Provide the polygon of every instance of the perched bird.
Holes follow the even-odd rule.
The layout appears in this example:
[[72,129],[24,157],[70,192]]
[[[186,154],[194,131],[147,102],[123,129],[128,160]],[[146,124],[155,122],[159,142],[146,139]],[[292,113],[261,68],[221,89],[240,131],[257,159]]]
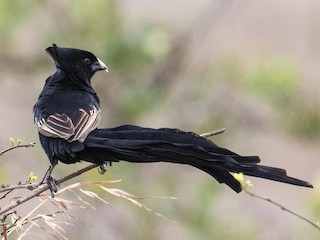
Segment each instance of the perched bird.
[[101,116],[99,99],[91,84],[91,78],[95,72],[108,69],[105,64],[90,52],[71,48],[62,48],[54,44],[46,49],[47,53],[52,57],[57,69],[55,73],[47,78],[45,85],[34,107],[34,120],[39,133],[40,142],[50,161],[51,165],[48,175],[48,180],[52,193],[57,190],[51,175],[52,169],[59,161],[68,164],[84,161],[102,165],[108,162],[128,161],[136,163],[159,162],[167,162],[191,165],[211,175],[220,183],[224,183],[237,192],[241,192],[241,184],[230,174],[241,172],[246,175],[263,178],[305,187],[313,187],[308,182],[287,176],[284,169],[258,165],[260,161],[259,156],[241,156],[229,150],[219,147],[211,141],[191,132],[184,132],[178,129],[163,128],[159,129],[144,128],[139,126],[125,125],[113,128],[97,129]]

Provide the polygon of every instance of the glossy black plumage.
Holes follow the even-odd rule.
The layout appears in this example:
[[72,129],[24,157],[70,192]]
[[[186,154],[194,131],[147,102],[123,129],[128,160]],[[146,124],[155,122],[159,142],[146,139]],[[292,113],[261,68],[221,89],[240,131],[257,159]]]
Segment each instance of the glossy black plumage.
[[106,66],[90,52],[68,48],[60,48],[54,45],[46,50],[53,59],[58,70],[47,79],[44,87],[34,108],[35,123],[39,131],[40,141],[53,167],[59,161],[69,164],[81,161],[85,161],[100,164],[111,161],[112,162],[124,161],[145,163],[150,162],[168,162],[191,165],[209,174],[219,182],[227,185],[237,192],[241,192],[241,185],[229,172],[242,172],[246,175],[254,176],[305,187],[313,187],[307,182],[287,176],[284,169],[270,167],[258,165],[260,159],[256,156],[242,156],[216,145],[211,141],[201,137],[197,134],[168,128],[158,129],[145,128],[129,125],[105,129],[96,129],[100,119],[100,111],[99,100],[90,82],[91,78],[96,71],[107,70]]

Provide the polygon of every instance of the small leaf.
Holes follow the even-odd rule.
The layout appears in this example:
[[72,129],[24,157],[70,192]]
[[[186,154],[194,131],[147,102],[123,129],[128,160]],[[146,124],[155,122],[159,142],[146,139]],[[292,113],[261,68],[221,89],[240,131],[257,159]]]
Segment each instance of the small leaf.
[[22,141],[20,140],[22,139],[17,139],[17,145],[20,145]]
[[244,176],[242,172],[238,173],[234,173],[233,176],[235,179],[241,183],[245,182],[244,181]]
[[28,183],[29,182],[37,181],[38,179],[38,178],[35,174],[34,176],[34,172],[30,172],[28,179]]
[[12,137],[10,137],[10,142],[13,147],[15,144],[15,139]]
[[247,180],[245,184],[246,187],[253,187],[253,185],[251,181],[252,180]]

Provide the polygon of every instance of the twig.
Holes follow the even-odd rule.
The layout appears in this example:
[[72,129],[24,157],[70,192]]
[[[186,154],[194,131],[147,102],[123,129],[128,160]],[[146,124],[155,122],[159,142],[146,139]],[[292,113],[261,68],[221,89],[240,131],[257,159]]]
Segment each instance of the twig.
[[14,189],[10,190],[7,191],[9,192],[6,192],[2,197],[1,195],[0,200],[4,199],[7,195],[11,193]]
[[26,183],[24,184],[13,185],[9,186],[0,188],[0,193],[10,191],[17,189],[27,189],[31,190],[36,189],[39,185],[40,184],[32,183]]
[[[13,202],[9,205],[5,207],[0,210],[0,215],[1,215],[20,205],[29,200],[40,195],[42,193],[48,190],[49,189],[48,185],[46,185],[38,189],[31,194],[25,197],[19,199]],[[92,164],[88,166],[83,168],[64,177],[56,181],[57,184],[60,184],[73,178],[82,174],[83,173],[88,171],[94,168],[100,166],[97,164]]]
[[223,128],[221,129],[220,129],[213,131],[201,134],[200,136],[206,138],[208,138],[213,136],[218,135],[224,132],[225,132],[225,130],[227,129]]
[[8,238],[7,231],[7,227],[6,223],[2,223],[3,231],[3,236],[4,238],[2,239],[7,240]]
[[[4,222],[3,221],[3,226],[5,226],[2,233],[1,232],[0,236],[4,236],[4,238],[5,240],[8,239],[8,235],[10,234],[9,232],[12,228],[16,226],[17,222],[19,221],[21,217],[19,216],[20,217],[16,218],[12,224],[8,225]],[[16,214],[15,210],[14,212],[8,214]]]
[[55,182],[58,184],[60,184],[73,178],[82,174],[83,173],[88,171],[92,169],[101,166],[98,164],[92,164],[88,166],[83,168],[60,179]]
[[248,191],[246,187],[245,188],[244,186],[243,191],[252,197],[260,199],[268,202],[280,208],[280,209],[289,213],[304,221],[308,223],[314,227],[318,230],[320,231],[320,226],[315,223],[312,221],[291,210],[280,204],[269,198],[270,197],[262,196],[258,195],[253,193],[249,191]]
[[[31,222],[35,221],[39,219],[43,219],[43,216],[50,217],[52,217],[56,215],[64,212],[60,210],[57,211],[43,215],[38,215],[30,219],[25,219],[20,222],[21,226],[25,225]],[[15,227],[20,219],[21,218],[17,218],[13,223],[6,227],[6,233],[5,231],[0,234],[2,236],[9,232],[10,231]]]
[[1,236],[3,236],[3,239],[6,240],[8,239],[8,233],[7,235],[8,227],[5,221],[6,221],[6,219],[9,215],[16,214],[16,213],[15,209],[14,211],[8,213],[4,215],[5,216],[1,219],[2,223],[3,231],[0,235]]
[[27,148],[30,147],[34,147],[35,145],[35,143],[30,143],[28,144],[20,144],[13,146],[1,151],[0,154],[0,156],[9,151],[19,148],[23,148],[23,147]]

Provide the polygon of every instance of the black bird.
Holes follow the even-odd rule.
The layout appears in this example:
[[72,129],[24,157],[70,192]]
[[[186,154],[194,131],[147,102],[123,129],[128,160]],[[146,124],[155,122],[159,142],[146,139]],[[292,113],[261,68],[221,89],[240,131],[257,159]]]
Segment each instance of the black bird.
[[[211,141],[191,132],[184,132],[178,129],[163,128],[159,129],[146,128],[129,125],[125,125],[114,128],[97,129],[101,116],[98,96],[91,85],[91,78],[95,72],[102,70],[108,70],[105,64],[90,52],[71,48],[61,48],[54,44],[46,49],[47,53],[52,57],[57,69],[55,73],[47,78],[45,85],[34,108],[34,120],[39,132],[40,142],[50,161],[51,165],[48,177],[50,181],[53,167],[60,161],[67,164],[85,161],[102,165],[108,162],[126,161],[135,163],[160,162],[167,162],[191,165],[211,175],[220,183],[224,183],[237,192],[241,192],[241,184],[230,174],[241,172],[246,175],[263,178],[305,187],[313,187],[308,182],[287,176],[284,169],[258,165],[260,161],[259,156],[241,156],[229,150],[219,147]],[[57,190],[52,179],[50,188],[53,193]]]

